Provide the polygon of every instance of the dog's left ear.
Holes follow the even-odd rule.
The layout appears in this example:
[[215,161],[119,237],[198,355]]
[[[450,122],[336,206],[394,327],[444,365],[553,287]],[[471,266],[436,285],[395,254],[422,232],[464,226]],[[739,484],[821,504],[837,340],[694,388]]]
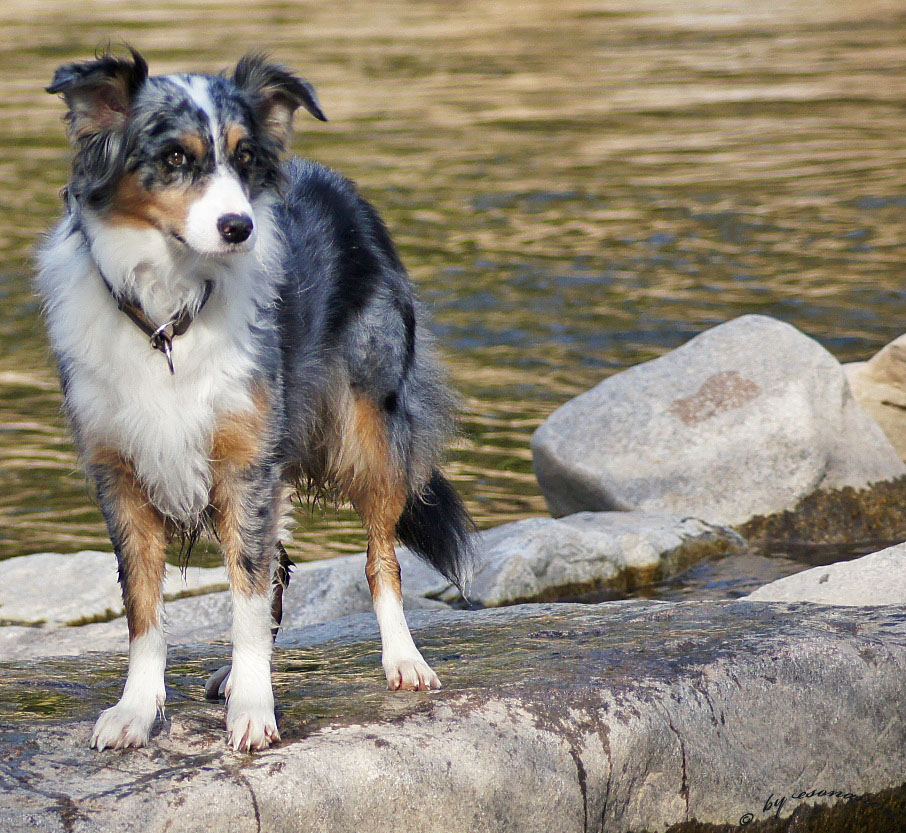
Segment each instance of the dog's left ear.
[[295,110],[301,106],[317,119],[327,121],[318,101],[314,88],[309,82],[299,78],[283,66],[272,63],[263,55],[253,54],[242,58],[234,69],[233,80],[238,87],[250,93],[257,111],[267,132],[284,148],[288,144],[292,131],[292,120]]
[[69,138],[74,143],[98,133],[121,130],[127,121],[134,97],[148,77],[148,65],[142,56],[130,46],[131,59],[117,58],[109,54],[103,54],[93,61],[68,64],[59,67],[46,91],[53,94],[62,93],[69,109],[66,118]]

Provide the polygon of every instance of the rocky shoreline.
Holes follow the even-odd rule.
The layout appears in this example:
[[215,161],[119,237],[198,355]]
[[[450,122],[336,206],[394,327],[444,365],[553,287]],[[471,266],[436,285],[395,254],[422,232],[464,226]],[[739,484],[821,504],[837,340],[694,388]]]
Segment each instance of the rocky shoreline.
[[169,710],[147,749],[98,755],[86,747],[92,719],[120,693],[128,637],[111,553],[40,554],[0,561],[0,747],[3,751],[0,827],[3,831],[230,830],[305,830],[387,830],[407,817],[422,828],[443,817],[443,830],[594,830],[609,831],[780,830],[811,813],[835,812],[847,825],[874,806],[870,831],[906,822],[906,722],[901,693],[906,660],[906,544],[780,579],[735,602],[550,604],[591,592],[625,593],[685,571],[703,560],[754,555],[765,542],[832,543],[906,539],[906,476],[894,388],[906,390],[897,341],[868,363],[846,368],[795,328],[762,316],[746,316],[708,331],[668,355],[612,377],[555,412],[532,439],[536,471],[553,517],[529,519],[480,533],[483,560],[472,579],[469,611],[457,590],[404,550],[400,553],[408,618],[446,686],[439,694],[384,692],[362,554],[298,565],[286,597],[284,627],[277,644],[275,674],[283,744],[256,756],[235,755],[223,744],[222,707],[203,702],[202,679],[228,656],[230,601],[224,569],[169,569],[164,590],[170,655]]

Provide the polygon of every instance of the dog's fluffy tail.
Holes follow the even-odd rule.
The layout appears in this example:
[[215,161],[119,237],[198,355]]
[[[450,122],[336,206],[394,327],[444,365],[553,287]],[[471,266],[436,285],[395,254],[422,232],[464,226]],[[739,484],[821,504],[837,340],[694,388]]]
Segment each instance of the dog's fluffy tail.
[[401,542],[455,585],[465,598],[478,555],[476,527],[461,498],[439,470],[435,469],[426,486],[417,493],[409,496],[404,511],[396,526],[396,533]]

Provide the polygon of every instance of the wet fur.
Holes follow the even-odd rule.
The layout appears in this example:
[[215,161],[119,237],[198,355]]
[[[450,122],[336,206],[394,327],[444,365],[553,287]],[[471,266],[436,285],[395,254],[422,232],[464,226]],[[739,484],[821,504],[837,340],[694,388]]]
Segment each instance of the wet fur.
[[[301,482],[351,499],[369,535],[368,577],[381,627],[385,669],[391,688],[435,688],[436,679],[411,641],[402,614],[396,537],[460,587],[467,580],[473,557],[470,517],[437,466],[453,419],[453,403],[438,369],[408,277],[381,219],[346,178],[307,160],[282,161],[295,108],[324,119],[311,85],[260,56],[244,57],[231,75],[150,77],[144,60],[134,50],[128,58],[109,56],[60,67],[48,91],[62,94],[68,106],[67,129],[75,151],[64,216],[40,249],[38,282],[73,434],[103,511],[118,560],[130,631],[130,668],[123,699],[100,719],[91,743],[99,748],[143,744],[162,699],[160,596],[164,544],[177,533],[193,539],[201,529],[212,529],[221,543],[234,595],[234,662],[227,688],[230,741],[237,748],[261,748],[278,739],[267,667],[259,656],[270,653],[271,613],[278,619],[288,572],[285,552],[290,484]],[[172,342],[175,373],[119,308],[114,295],[127,298],[158,323],[187,308],[195,316],[191,328]],[[218,230],[225,216],[245,216],[254,229],[247,240],[233,241]],[[205,281],[214,289],[204,302]]]

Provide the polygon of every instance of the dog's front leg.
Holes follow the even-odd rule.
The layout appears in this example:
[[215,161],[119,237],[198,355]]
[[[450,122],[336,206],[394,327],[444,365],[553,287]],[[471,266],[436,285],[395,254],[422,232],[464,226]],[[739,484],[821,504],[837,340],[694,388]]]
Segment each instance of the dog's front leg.
[[226,686],[228,743],[236,750],[264,749],[279,739],[275,716],[271,676],[272,635],[271,596],[272,579],[275,566],[277,511],[279,488],[275,472],[264,463],[243,467],[221,461],[218,465],[212,497],[213,518],[229,574],[233,601],[232,666]]
[[130,641],[128,674],[122,696],[118,703],[100,714],[89,743],[100,751],[109,748],[140,747],[147,743],[150,731],[158,711],[163,711],[165,700],[164,674],[166,659],[166,644],[161,625],[162,607],[162,584],[165,572],[166,531],[163,518],[153,507],[139,484],[131,466],[115,452],[97,453],[90,470],[97,487],[98,495],[117,557]]

